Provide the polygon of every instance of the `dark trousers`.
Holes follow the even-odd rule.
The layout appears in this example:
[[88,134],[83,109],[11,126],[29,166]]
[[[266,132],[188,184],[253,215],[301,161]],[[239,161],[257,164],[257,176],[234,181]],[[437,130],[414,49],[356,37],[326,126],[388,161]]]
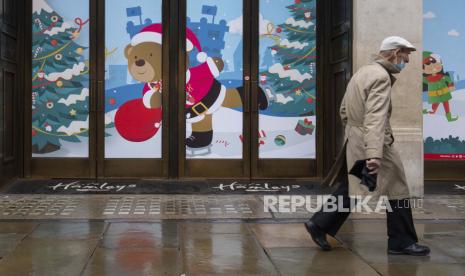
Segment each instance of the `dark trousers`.
[[[419,241],[418,240],[413,222],[409,199],[405,199],[401,200],[389,200],[393,212],[387,212],[388,249],[395,250],[401,250]],[[315,213],[311,220],[324,231],[331,236],[335,236],[338,231],[350,214],[350,212],[339,212],[336,210],[332,212],[323,212],[321,209],[319,212]],[[349,197],[347,174],[342,179],[337,189],[332,195],[343,201],[342,206],[346,209],[350,208],[350,201],[354,200]],[[337,201],[336,204],[340,204]]]

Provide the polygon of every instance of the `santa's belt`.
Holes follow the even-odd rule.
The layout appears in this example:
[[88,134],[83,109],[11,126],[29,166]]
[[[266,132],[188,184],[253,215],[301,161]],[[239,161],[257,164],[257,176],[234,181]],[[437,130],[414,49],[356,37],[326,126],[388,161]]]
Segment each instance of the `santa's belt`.
[[186,118],[191,118],[202,115],[203,114],[208,111],[210,107],[214,104],[218,97],[220,93],[221,89],[221,83],[220,83],[216,80],[214,80],[212,86],[209,91],[207,95],[200,101],[187,109],[186,110],[186,114],[190,114],[191,115]]

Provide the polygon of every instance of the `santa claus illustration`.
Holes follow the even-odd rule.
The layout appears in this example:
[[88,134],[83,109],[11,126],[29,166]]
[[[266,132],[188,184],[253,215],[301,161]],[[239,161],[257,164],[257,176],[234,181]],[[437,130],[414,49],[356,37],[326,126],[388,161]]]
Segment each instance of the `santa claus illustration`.
[[[154,136],[160,127],[162,102],[162,46],[162,24],[153,24],[144,28],[132,38],[131,44],[126,47],[125,54],[128,61],[128,69],[133,78],[145,83],[142,93],[142,98],[127,102],[116,112],[115,124],[118,131],[124,138],[130,141],[139,142],[147,140]],[[221,58],[208,56],[202,49],[201,45],[194,32],[186,28],[186,49],[188,54],[196,48],[198,65],[190,68],[187,63],[185,94],[185,105],[186,123],[192,124],[192,133],[186,139],[186,146],[192,148],[202,148],[210,145],[213,137],[212,116],[220,107],[234,108],[242,107],[244,88],[227,88],[216,79],[223,69],[224,64]],[[269,104],[263,91],[259,90],[259,109],[266,109]]]

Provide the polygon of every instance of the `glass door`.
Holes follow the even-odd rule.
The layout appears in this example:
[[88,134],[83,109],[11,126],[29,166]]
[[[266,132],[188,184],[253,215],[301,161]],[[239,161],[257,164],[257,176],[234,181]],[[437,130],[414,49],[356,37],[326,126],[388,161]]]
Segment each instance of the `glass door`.
[[317,0],[249,1],[237,2],[216,0],[187,0],[181,10],[185,10],[185,56],[181,68],[186,69],[185,88],[179,96],[179,101],[185,104],[185,118],[181,117],[186,126],[180,126],[186,135],[179,141],[186,146],[180,157],[181,175],[189,177],[278,178],[310,177],[316,175],[316,133],[317,69],[316,16]]
[[316,18],[317,0],[291,0],[277,1],[261,0],[254,3],[259,16],[253,17],[253,37],[259,37],[253,43],[253,52],[258,52],[258,55],[252,55],[252,66],[254,70],[252,76],[252,107],[261,106],[263,90],[269,105],[265,109],[252,108],[252,139],[259,143],[252,143],[252,173],[255,178],[266,177],[304,177],[315,176],[316,172],[317,102],[317,23]]
[[317,79],[317,24],[316,20],[317,0],[252,1],[200,0],[118,0],[79,1],[63,0],[30,0],[32,9],[31,60],[31,172],[31,176],[95,178],[119,177],[142,178],[233,178],[237,179],[310,177],[316,174]]
[[35,0],[30,0],[29,5],[32,9],[32,23],[28,37],[31,47],[29,62],[31,76],[30,91],[27,95],[32,105],[25,111],[32,130],[26,146],[30,153],[26,158],[30,160],[30,173],[34,176],[57,177],[70,177],[75,176],[90,177],[96,174],[93,165],[95,161],[91,145],[94,133],[90,126],[93,121],[93,111],[91,99],[92,82],[91,69],[95,61],[95,56],[91,49],[96,46],[90,38],[91,29],[95,27],[95,22],[89,20],[91,7],[89,1]]
[[146,1],[111,1],[31,0],[32,17],[31,40],[31,107],[30,111],[31,134],[28,146],[31,152],[29,174],[36,177],[75,177],[84,178],[107,177],[166,177],[168,172],[168,110],[169,90],[167,62],[163,62],[168,55],[168,45],[162,43],[165,32],[162,23],[167,1],[158,0]]
[[98,104],[102,112],[98,113],[98,149],[98,175],[104,177],[162,177],[167,175],[167,164],[168,148],[167,141],[168,117],[163,115],[168,113],[169,88],[167,78],[168,71],[164,57],[168,55],[168,47],[164,44],[163,11],[163,0],[140,1],[126,0],[118,1],[106,0],[101,2],[99,11],[104,11],[103,36],[98,38],[103,46],[99,48],[98,97]]
[[245,23],[249,17],[249,1],[222,1],[200,0],[186,0],[181,9],[186,11],[183,32],[185,37],[184,54],[181,67],[186,72],[182,79],[183,89],[179,96],[180,110],[182,120],[181,131],[180,144],[184,146],[180,153],[180,177],[235,178],[248,178],[250,174],[250,114],[249,110],[250,72],[249,56],[250,52],[249,42],[250,32]]

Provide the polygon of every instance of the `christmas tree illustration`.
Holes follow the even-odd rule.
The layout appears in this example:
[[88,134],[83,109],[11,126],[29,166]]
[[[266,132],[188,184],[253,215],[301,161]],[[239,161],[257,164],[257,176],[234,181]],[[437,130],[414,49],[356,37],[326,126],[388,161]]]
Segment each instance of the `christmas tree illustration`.
[[51,8],[45,0],[34,0],[33,8],[32,29],[33,34],[32,45],[32,152],[42,154],[59,150],[61,146],[61,141],[80,142],[79,136],[88,136],[88,125],[89,111],[88,100],[89,96],[88,79],[88,65],[83,55],[86,48],[74,42],[87,22],[78,17],[71,22],[65,22],[63,18]]
[[[316,21],[314,16],[315,4],[315,0],[295,0],[293,4],[286,7],[289,11],[291,15],[284,23],[275,26],[271,23],[266,26],[267,32],[265,36],[274,40],[274,45],[269,47],[274,58],[273,64],[268,64],[267,70],[260,72],[261,88],[269,90],[275,100],[271,107],[274,111],[282,116],[310,116],[315,114],[316,84],[315,80],[316,72],[316,45],[315,40],[316,28]],[[269,56],[266,61],[269,63]]]

